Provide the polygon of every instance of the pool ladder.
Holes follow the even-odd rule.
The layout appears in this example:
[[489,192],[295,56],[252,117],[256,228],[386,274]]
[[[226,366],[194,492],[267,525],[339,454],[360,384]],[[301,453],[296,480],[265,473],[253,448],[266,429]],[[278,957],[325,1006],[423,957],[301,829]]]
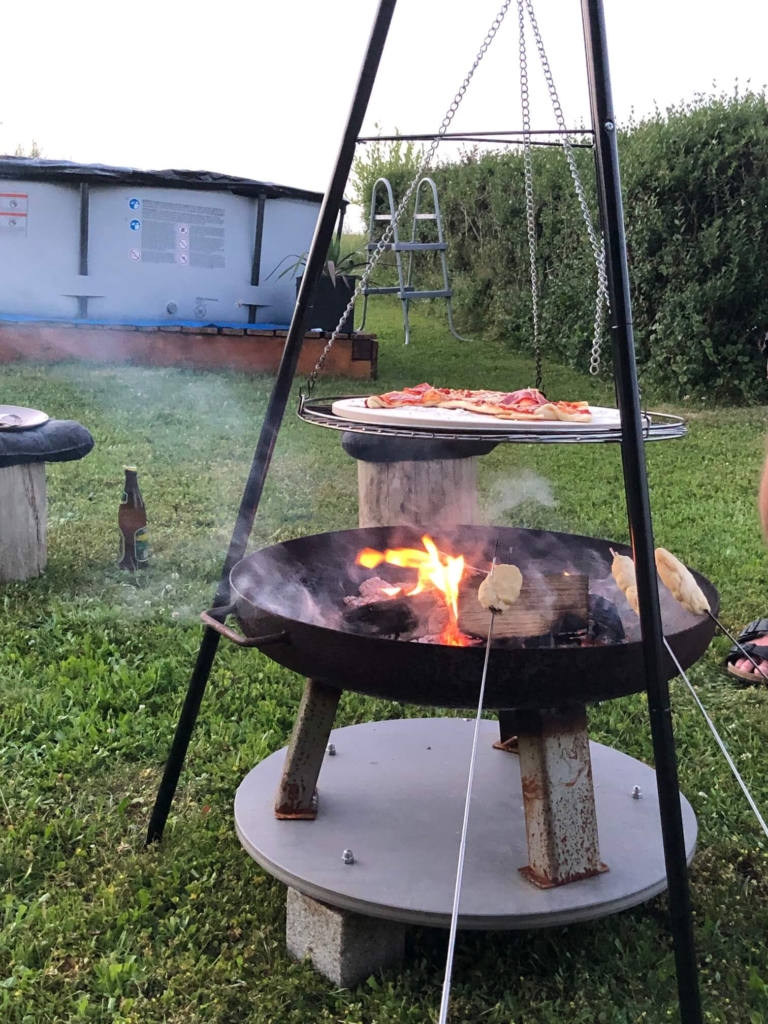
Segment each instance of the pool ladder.
[[[410,242],[399,241],[397,221],[394,225],[392,241],[384,245],[384,251],[394,252],[398,279],[398,285],[389,287],[366,286],[363,290],[364,301],[361,326],[357,329],[362,332],[366,321],[369,295],[395,295],[402,301],[405,338],[405,345],[410,342],[409,303],[422,299],[446,299],[448,324],[452,334],[460,341],[467,341],[456,331],[453,321],[452,301],[453,293],[450,287],[446,255],[447,245],[444,236],[436,184],[430,177],[424,177],[419,182],[415,191],[415,202]],[[389,181],[382,177],[375,182],[372,192],[367,245],[366,250],[370,253],[378,247],[380,235],[378,229],[382,222],[393,222],[396,210],[392,188]],[[417,290],[413,284],[415,254],[425,252],[439,252],[444,287],[434,290]],[[436,224],[438,240],[431,242],[419,241],[422,222],[432,221]],[[389,213],[377,213],[379,188],[384,188],[389,207]],[[426,191],[427,197],[431,189],[433,212],[421,212],[422,195]],[[407,273],[404,272],[402,253],[408,253]]]

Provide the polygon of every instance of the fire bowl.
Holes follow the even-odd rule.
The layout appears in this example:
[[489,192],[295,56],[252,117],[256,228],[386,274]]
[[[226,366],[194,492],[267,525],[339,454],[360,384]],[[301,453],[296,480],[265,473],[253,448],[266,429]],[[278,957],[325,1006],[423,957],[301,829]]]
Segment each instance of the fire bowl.
[[[351,630],[343,614],[345,597],[357,594],[360,584],[374,573],[355,564],[355,557],[362,548],[419,547],[422,535],[428,531],[442,552],[464,555],[468,564],[487,571],[496,549],[500,561],[513,561],[527,578],[547,577],[556,572],[589,576],[589,593],[614,604],[623,621],[624,641],[591,646],[509,645],[491,648],[485,702],[487,710],[549,708],[573,702],[593,702],[627,695],[646,689],[639,622],[611,577],[611,548],[630,555],[627,545],[578,535],[503,527],[468,526],[434,531],[407,527],[369,528],[307,536],[259,550],[237,563],[230,576],[234,612],[250,646],[258,647],[274,661],[305,676],[374,697],[423,706],[467,708],[476,707],[484,656],[484,646],[457,647],[362,635]],[[712,619],[688,614],[660,582],[659,589],[665,636],[684,669],[704,654],[715,631]],[[374,572],[395,585],[413,579],[412,571],[383,565]],[[718,591],[705,577],[693,572],[716,615],[719,609]],[[666,656],[667,678],[677,674],[672,659]]]

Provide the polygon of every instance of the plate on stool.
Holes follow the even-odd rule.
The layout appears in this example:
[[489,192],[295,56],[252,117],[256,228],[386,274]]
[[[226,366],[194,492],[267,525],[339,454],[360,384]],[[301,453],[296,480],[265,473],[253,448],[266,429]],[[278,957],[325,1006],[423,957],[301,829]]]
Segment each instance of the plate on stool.
[[45,413],[39,410],[11,405],[0,405],[0,430],[22,430],[39,426],[47,422],[50,417]]

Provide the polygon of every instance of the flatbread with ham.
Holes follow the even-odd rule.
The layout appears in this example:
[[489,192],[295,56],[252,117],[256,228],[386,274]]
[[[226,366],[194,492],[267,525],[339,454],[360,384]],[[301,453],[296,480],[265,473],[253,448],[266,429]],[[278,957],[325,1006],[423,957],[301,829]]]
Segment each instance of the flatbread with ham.
[[509,393],[495,391],[436,388],[427,383],[418,386],[367,398],[366,405],[370,408],[436,407],[450,409],[463,409],[470,412],[510,420],[557,420],[580,423],[589,423],[593,418],[587,402],[550,402],[538,389],[528,388]]

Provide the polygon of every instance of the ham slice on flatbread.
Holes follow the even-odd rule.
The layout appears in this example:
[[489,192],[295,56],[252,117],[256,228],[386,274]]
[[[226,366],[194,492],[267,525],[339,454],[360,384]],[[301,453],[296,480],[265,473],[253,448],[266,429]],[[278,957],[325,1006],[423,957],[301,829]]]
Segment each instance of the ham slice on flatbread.
[[367,398],[366,403],[369,408],[436,407],[450,409],[463,409],[470,412],[508,420],[556,420],[579,423],[589,423],[593,418],[587,402],[550,402],[538,389],[528,388],[509,393],[494,391],[435,388],[425,383],[418,386]]

